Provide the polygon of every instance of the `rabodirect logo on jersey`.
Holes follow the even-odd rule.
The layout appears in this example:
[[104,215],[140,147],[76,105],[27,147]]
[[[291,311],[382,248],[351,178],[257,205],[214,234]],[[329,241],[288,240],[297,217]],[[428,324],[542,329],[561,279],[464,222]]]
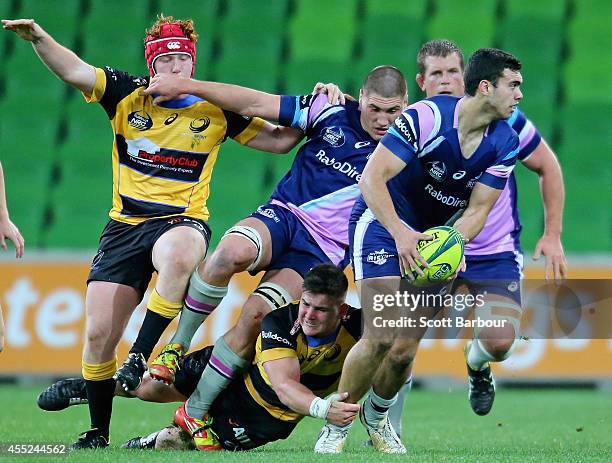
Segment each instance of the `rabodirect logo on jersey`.
[[354,179],[358,182],[361,180],[361,172],[357,170],[354,166],[347,162],[337,161],[334,157],[330,158],[324,150],[320,150],[314,155],[318,160],[327,166],[329,166],[338,171],[348,176],[349,178]]
[[143,131],[148,130],[152,127],[153,123],[151,116],[147,112],[143,111],[136,111],[128,114],[128,125],[138,130]]
[[343,132],[341,128],[336,126],[330,126],[325,129],[322,134],[323,139],[331,145],[336,148],[343,146],[345,142],[345,137]]
[[445,180],[447,175],[447,170],[446,165],[441,161],[438,160],[430,162],[426,164],[428,171],[429,175],[436,181],[441,182]]
[[276,333],[274,333],[270,331],[262,331],[261,335],[263,339],[268,339],[280,342],[289,346],[291,346],[291,344],[289,340],[280,336]]
[[425,191],[429,193],[433,198],[442,203],[449,206],[462,208],[467,206],[468,201],[464,199],[456,197],[452,195],[446,195],[441,191],[434,189],[432,185],[428,184],[425,188]]

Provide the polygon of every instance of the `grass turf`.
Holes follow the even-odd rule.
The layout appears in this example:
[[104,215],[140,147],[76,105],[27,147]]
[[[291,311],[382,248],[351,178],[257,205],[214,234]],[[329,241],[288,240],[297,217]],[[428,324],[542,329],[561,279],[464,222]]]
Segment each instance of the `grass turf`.
[[[471,412],[464,391],[449,393],[413,390],[407,400],[403,435],[409,456],[382,455],[362,445],[366,433],[358,423],[354,425],[344,455],[316,455],[311,451],[323,422],[306,417],[290,438],[246,453],[217,452],[199,455],[176,451],[160,452],[126,451],[118,447],[128,438],[149,433],[170,423],[176,404],[152,404],[120,398],[115,399],[113,421],[111,429],[111,447],[105,450],[76,452],[60,458],[72,462],[118,462],[145,461],[149,463],[175,461],[191,461],[195,458],[226,462],[296,463],[318,461],[383,462],[409,458],[409,462],[434,461],[452,462],[499,461],[553,461],[574,462],[595,461],[612,462],[612,393],[603,391],[565,390],[499,390],[493,411],[487,417],[478,417]],[[74,406],[62,412],[43,412],[36,407],[35,398],[44,386],[0,385],[0,443],[52,442],[70,444],[89,424],[87,406]],[[16,456],[5,453],[0,456],[0,461],[60,461],[55,457]]]

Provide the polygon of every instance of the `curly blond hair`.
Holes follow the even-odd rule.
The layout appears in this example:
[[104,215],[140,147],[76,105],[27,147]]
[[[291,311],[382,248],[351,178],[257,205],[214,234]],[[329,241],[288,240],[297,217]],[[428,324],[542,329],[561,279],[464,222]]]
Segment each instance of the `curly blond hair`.
[[150,36],[154,38],[160,38],[160,29],[163,24],[173,23],[177,23],[181,28],[186,37],[195,44],[198,41],[199,35],[195,32],[193,20],[189,19],[184,20],[180,19],[175,20],[172,16],[164,16],[163,14],[159,14],[156,21],[146,32],[146,36]]

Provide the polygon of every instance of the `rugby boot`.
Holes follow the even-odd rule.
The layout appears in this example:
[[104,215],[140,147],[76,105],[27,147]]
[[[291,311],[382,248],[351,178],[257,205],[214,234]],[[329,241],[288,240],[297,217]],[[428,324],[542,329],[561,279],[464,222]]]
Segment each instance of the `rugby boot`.
[[150,450],[155,449],[156,440],[158,435],[161,431],[157,431],[147,436],[138,436],[130,439],[121,445],[121,449],[129,449]]
[[176,411],[174,417],[174,423],[191,436],[197,449],[201,451],[210,451],[223,450],[215,434],[211,429],[212,419],[205,414],[204,419],[197,419],[188,415],[185,409],[185,402]]
[[172,343],[165,346],[160,353],[151,363],[149,369],[149,373],[152,378],[163,382],[169,385],[174,382],[176,372],[179,370],[179,358],[183,356],[183,350],[181,344]]
[[86,404],[88,403],[87,393],[85,387],[85,380],[82,378],[69,378],[58,381],[47,388],[38,396],[37,403],[40,408],[47,411],[59,411],[73,405]]
[[362,406],[359,413],[360,420],[366,429],[374,448],[381,453],[398,454],[404,454],[408,452],[390,423],[388,416],[387,416],[376,426],[372,426],[366,421]]
[[105,448],[109,446],[109,440],[108,436],[103,435],[98,429],[94,428],[80,434],[77,441],[70,446],[70,450],[79,450],[94,449]]
[[118,369],[112,378],[119,382],[126,392],[135,391],[141,383],[143,375],[147,370],[147,366],[143,354],[139,353],[130,353],[122,366]]
[[342,453],[346,443],[350,426],[340,430],[337,426],[333,426],[328,423],[324,425],[320,433],[317,441],[313,450],[317,453],[332,454],[337,454]]
[[491,369],[489,365],[481,371],[474,370],[467,364],[469,384],[468,396],[472,410],[478,415],[482,416],[488,414],[492,408],[495,396],[495,381]]

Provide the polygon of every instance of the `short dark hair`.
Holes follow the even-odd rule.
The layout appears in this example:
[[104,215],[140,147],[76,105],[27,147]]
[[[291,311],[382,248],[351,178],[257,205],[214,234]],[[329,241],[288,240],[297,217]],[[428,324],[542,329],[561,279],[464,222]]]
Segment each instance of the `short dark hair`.
[[376,67],[369,72],[363,84],[362,89],[365,95],[372,92],[384,98],[391,98],[399,96],[403,97],[407,95],[407,86],[405,78],[401,71],[396,67],[389,65],[384,65]]
[[321,264],[311,269],[304,278],[303,285],[303,291],[307,291],[311,293],[326,295],[339,300],[345,297],[348,287],[348,281],[342,270],[338,267],[332,264]]
[[521,68],[521,63],[516,57],[509,53],[499,49],[491,48],[483,48],[474,52],[469,58],[464,75],[465,93],[470,96],[475,96],[479,83],[483,80],[488,80],[495,86],[499,77],[501,77],[505,69],[509,69],[513,71],[519,71]]
[[460,67],[463,72],[464,66],[464,56],[460,48],[452,41],[445,39],[434,39],[423,44],[417,55],[417,66],[421,75],[425,75],[426,70],[425,63],[426,58],[430,56],[444,58],[456,52],[460,60]]

